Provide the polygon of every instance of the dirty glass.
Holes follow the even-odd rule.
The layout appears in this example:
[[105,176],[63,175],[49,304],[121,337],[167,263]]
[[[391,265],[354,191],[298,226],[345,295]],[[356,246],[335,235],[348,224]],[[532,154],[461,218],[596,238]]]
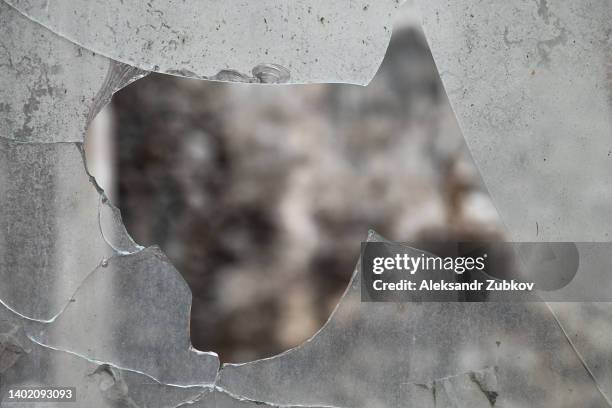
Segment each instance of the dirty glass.
[[252,3],[241,1],[200,1],[142,2],[115,0],[109,2],[16,0],[7,2],[25,15],[56,33],[87,49],[141,69],[178,75],[213,79],[263,83],[346,82],[365,84],[372,78],[383,56],[392,31],[392,19],[402,0],[355,1],[303,0],[289,3],[275,0],[262,0]]
[[[567,2],[536,1],[490,2],[485,3],[467,0],[458,2],[416,1],[422,13],[423,26],[450,100],[471,152],[511,238],[518,241],[584,241],[609,242],[612,229],[610,214],[612,200],[609,175],[612,168],[610,138],[612,131],[610,104],[610,60],[612,3],[607,1]],[[608,396],[612,391],[610,376],[610,347],[601,340],[612,336],[610,321],[612,309],[607,303],[550,303],[550,307],[567,332],[568,338]],[[610,251],[594,252],[584,245],[580,249],[582,275],[610,270]]]
[[[260,406],[299,407],[608,406],[612,391],[610,309],[607,304],[361,303],[359,261],[346,292],[326,325],[305,344],[269,359],[220,366],[214,350],[196,351],[189,342],[190,289],[158,247],[142,248],[127,235],[118,211],[87,170],[82,143],[86,127],[115,91],[151,71],[203,79],[264,83],[348,82],[365,85],[373,77],[385,51],[400,1],[300,1],[291,6],[281,1],[243,2],[113,2],[1,0],[0,7],[0,310],[0,395],[3,406],[75,406],[70,403],[12,403],[6,399],[9,388],[63,384],[76,387],[79,407],[241,407]],[[573,2],[417,1],[426,34],[458,121],[510,236],[516,240],[607,241],[610,230],[610,122],[608,81],[611,7],[608,1]],[[385,241],[373,231],[364,240]]]

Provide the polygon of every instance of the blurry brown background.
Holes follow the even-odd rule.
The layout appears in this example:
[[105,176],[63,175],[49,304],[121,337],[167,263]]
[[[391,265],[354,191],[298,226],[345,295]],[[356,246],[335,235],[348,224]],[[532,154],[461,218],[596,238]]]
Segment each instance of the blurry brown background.
[[411,24],[396,29],[386,57],[374,81],[367,87],[342,85],[268,86],[206,82],[152,74],[119,91],[104,114],[106,125],[95,124],[89,138],[99,156],[112,156],[116,165],[99,178],[121,210],[126,227],[138,244],[160,246],[190,285],[193,295],[191,334],[195,348],[219,352],[222,362],[241,362],[274,355],[298,344],[314,334],[326,321],[348,283],[357,261],[361,242],[372,228],[390,240],[407,241],[425,237],[455,237],[459,239],[485,239],[501,234],[499,221],[461,136],[422,33]]

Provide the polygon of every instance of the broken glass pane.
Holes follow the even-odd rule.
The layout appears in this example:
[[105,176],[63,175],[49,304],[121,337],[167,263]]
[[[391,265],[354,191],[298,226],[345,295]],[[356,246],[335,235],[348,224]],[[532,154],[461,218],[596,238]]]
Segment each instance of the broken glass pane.
[[40,25],[33,23],[3,1],[0,1],[0,121],[0,136],[24,142],[57,142],[82,141],[88,123],[116,90],[142,75],[140,71],[128,66],[114,62],[80,47],[58,36]]
[[612,169],[610,136],[612,132],[609,83],[612,6],[610,1],[577,2],[522,1],[493,1],[484,3],[474,0],[449,2],[437,1],[416,1],[422,11],[424,28],[442,79],[464,135],[491,195],[512,238],[517,240],[590,241],[609,241],[612,230],[612,189],[609,182]]
[[113,255],[113,250],[105,241],[100,231],[98,216],[100,196],[85,171],[80,146],[70,143],[58,143],[46,144],[20,143],[0,138],[0,206],[2,213],[0,220],[0,298],[4,305],[22,315],[32,319],[49,320],[58,314],[87,275],[105,259]]
[[125,2],[121,0],[98,2],[67,0],[4,0],[33,20],[91,51],[142,69],[177,75],[229,81],[270,83],[343,82],[367,84],[374,75],[384,55],[392,30],[393,17],[403,0],[380,0],[368,2],[351,0],[341,2],[321,0],[303,1],[289,4],[276,0],[260,0],[255,3],[202,1],[192,2]]
[[[30,143],[81,141],[85,126],[115,90],[144,72],[100,56],[97,52],[144,69],[203,78],[261,83],[336,81],[367,83],[376,70],[389,38],[391,13],[401,2],[386,0],[372,4],[314,1],[289,7],[270,0],[251,6],[228,8],[215,2],[168,5],[15,0],[10,2],[32,21],[0,2],[1,39],[0,136],[0,299],[5,307],[0,307],[0,395],[5,396],[9,387],[57,384],[76,386],[83,406],[106,407],[202,406],[235,407],[254,405],[368,407],[507,405],[511,406],[610,406],[603,392],[610,390],[609,361],[608,306],[578,305],[451,303],[373,304],[359,302],[359,268],[336,311],[322,330],[303,345],[270,359],[219,367],[216,355],[191,348],[188,323],[191,295],[186,284],[158,248],[143,249],[132,241],[122,227],[119,214],[86,171],[81,143]],[[451,4],[420,1],[426,29],[454,107],[493,196],[513,238],[590,240],[608,238],[610,192],[607,186],[610,129],[607,82],[610,3],[480,2],[468,0]],[[82,45],[85,49],[57,36],[54,32]],[[383,240],[372,233],[369,240]]]
[[[175,387],[159,384],[146,375],[118,369],[107,364],[98,364],[73,354],[54,350],[41,346],[28,339],[23,330],[24,320],[17,317],[3,308],[0,312],[0,386],[0,406],[5,407],[40,407],[67,408],[76,406],[120,408],[172,407],[198,399],[209,390],[201,387]],[[55,384],[75,387],[76,402],[44,402],[10,402],[8,390],[26,387],[48,387]]]
[[[330,320],[316,336],[302,346],[275,357],[239,365],[230,364],[222,366],[218,386],[250,399],[282,404],[314,405],[352,407],[392,407],[413,406],[414,401],[399,401],[407,383],[426,384],[434,380],[495,367],[497,377],[497,403],[501,406],[606,406],[606,401],[544,303],[410,303],[406,304],[362,303],[360,299],[360,275],[358,266],[350,286]],[[454,401],[459,406],[470,406],[471,399]],[[381,241],[381,237],[371,234],[370,241]]]
[[135,243],[126,230],[121,218],[120,212],[110,201],[105,195],[101,195],[99,207],[99,221],[101,233],[107,244],[111,246],[118,254],[124,255],[136,252],[144,248]]
[[[369,87],[333,84],[301,86],[253,86],[179,78],[154,73],[115,93],[110,109],[116,131],[110,135],[117,150],[115,177],[117,202],[128,230],[140,245],[159,245],[188,283],[193,293],[191,336],[196,349],[218,351],[221,361],[239,363],[272,356],[298,345],[313,335],[325,322],[348,284],[359,252],[358,244],[370,227],[402,241],[426,234],[433,236],[500,237],[502,229],[463,141],[422,33],[415,26],[396,27],[383,64]],[[465,208],[476,197],[476,209]]]
[[[610,115],[610,60],[612,3],[608,1],[581,2],[518,1],[508,2],[498,1],[485,3],[469,0],[454,3],[417,0],[423,19],[423,26],[443,81],[467,142],[511,238],[518,241],[610,241],[612,193],[609,181],[612,168],[610,138],[612,123]],[[611,370],[611,351],[599,339],[612,337],[612,308],[607,304],[553,304],[549,307],[556,312],[560,323],[571,335],[568,339],[607,395],[612,395],[612,382],[608,374]],[[579,280],[587,277],[590,282],[598,282],[597,273],[610,273],[610,252],[591,253],[587,245],[579,247],[581,262],[578,281],[569,289],[580,291]],[[608,287],[601,285],[598,290],[609,291]]]
[[209,385],[215,382],[219,362],[215,353],[203,353],[191,348],[189,333],[189,315],[191,303],[191,293],[186,283],[158,248],[147,248],[133,254],[116,256],[104,261],[82,284],[74,294],[65,310],[51,323],[31,323],[27,328],[27,332],[36,342],[54,349],[70,352],[90,360],[145,374],[164,384],[183,386]]

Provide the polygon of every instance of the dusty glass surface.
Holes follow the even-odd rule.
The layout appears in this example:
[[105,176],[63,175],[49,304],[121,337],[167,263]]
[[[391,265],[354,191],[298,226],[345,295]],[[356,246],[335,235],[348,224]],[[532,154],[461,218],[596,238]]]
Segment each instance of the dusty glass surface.
[[36,144],[23,144],[0,138],[0,165],[2,169],[0,177],[0,201],[2,209],[0,220],[0,240],[2,249],[0,253],[0,298],[5,306],[28,318],[43,320],[50,320],[60,312],[84,278],[104,260],[113,254],[112,248],[108,246],[100,232],[98,217],[99,194],[84,170],[83,160],[79,146],[71,143]]
[[[220,386],[253,399],[310,406],[314,405],[364,407],[379,406],[384,407],[419,406],[420,402],[400,400],[401,393],[408,392],[406,384],[423,384],[459,374],[474,376],[482,370],[492,369],[496,372],[497,402],[500,406],[606,406],[606,399],[599,391],[546,305],[542,303],[508,304],[464,303],[444,303],[368,304],[360,301],[360,275],[358,266],[350,287],[326,326],[312,339],[302,346],[277,357],[241,365],[226,365],[222,368],[219,381]],[[453,401],[460,406],[470,406],[474,394],[468,393],[463,396],[458,393]],[[378,241],[382,238],[371,233],[370,240]],[[430,399],[429,394],[423,395],[425,405]]]
[[610,97],[608,78],[610,54],[612,3],[606,0],[578,2],[522,1],[493,1],[485,3],[467,0],[454,2],[418,1],[423,17],[423,26],[450,100],[470,149],[512,238],[520,240],[587,241],[609,241],[612,230],[612,190],[609,176],[612,171]]
[[[610,137],[611,131],[609,82],[612,2],[606,1],[568,2],[530,1],[496,1],[485,3],[467,0],[459,2],[417,1],[423,17],[423,25],[450,99],[467,142],[511,238],[520,241],[610,241],[610,208],[612,190],[609,175],[612,168]],[[608,396],[612,394],[610,346],[601,340],[612,337],[610,321],[612,310],[608,304],[551,303],[550,306],[568,334],[568,339]],[[599,274],[609,275],[610,263],[609,251],[594,252],[586,245],[579,247],[581,262],[577,280],[568,290],[582,291],[580,280],[601,281]],[[602,284],[599,290],[608,291]]]
[[30,18],[85,48],[113,59],[145,70],[187,76],[244,82],[289,82],[293,83],[316,82],[344,82],[366,84],[371,80],[381,61],[392,31],[392,17],[403,1],[398,0],[354,1],[301,0],[289,3],[276,0],[260,0],[254,3],[239,1],[196,1],[142,2],[117,0],[102,2],[63,0],[58,1],[16,0],[7,2]]
[[470,156],[447,99],[424,36],[414,23],[396,26],[385,58],[373,81],[366,87],[339,84],[320,84],[304,86],[259,86],[223,83],[152,74],[117,92],[107,110],[115,120],[109,133],[95,133],[86,143],[109,140],[116,146],[115,200],[128,230],[140,245],[159,245],[192,289],[191,338],[196,349],[217,351],[222,362],[242,363],[275,355],[306,341],[325,323],[349,283],[359,252],[359,245],[370,227],[387,237],[406,242],[425,236],[452,236],[467,239],[492,239],[503,230]]
[[[256,82],[368,81],[375,72],[389,38],[391,13],[401,2],[388,0],[370,4],[354,2],[299,2],[292,10],[272,1],[237,8],[214,2],[163,4],[52,2],[11,1],[28,19],[1,1],[0,172],[0,300],[0,397],[12,386],[60,384],[77,386],[81,405],[97,407],[249,406],[253,405],[367,407],[440,406],[609,406],[610,374],[609,309],[606,305],[486,304],[361,304],[358,267],[341,303],[323,329],[303,345],[270,359],[219,368],[215,354],[195,351],[190,345],[188,321],[191,293],[179,274],[156,248],[142,248],[126,236],[118,214],[86,170],[80,143],[57,143],[81,141],[85,126],[112,92],[144,72],[101,56],[97,52],[143,69],[181,75]],[[584,3],[506,2],[420,2],[424,25],[461,126],[513,238],[605,240],[609,231],[609,113],[606,68],[608,57],[610,4],[605,1]],[[197,24],[202,15],[210,25]]]
[[82,141],[88,124],[102,106],[108,102],[112,93],[142,74],[137,69],[117,63],[68,41],[39,25],[33,23],[2,0],[0,7],[0,117],[1,124],[0,136],[24,142],[36,141],[45,142],[55,142]]
[[[5,309],[0,312],[0,382],[1,407],[72,407],[77,406],[100,407],[169,407],[199,398],[207,389],[198,387],[186,388],[165,386],[155,382],[150,377],[130,371],[120,370],[104,364],[99,364],[72,354],[43,347],[28,339],[23,329],[24,321],[12,315]],[[46,402],[41,403],[11,402],[7,399],[7,389],[38,386],[45,387],[54,384],[76,386],[77,402],[56,403]]]
[[210,384],[214,382],[219,364],[215,353],[201,353],[191,349],[189,337],[189,312],[191,304],[191,293],[186,283],[161,252],[155,248],[148,248],[131,255],[119,255],[106,260],[87,278],[73,295],[63,313],[51,324],[33,323],[27,327],[27,332],[34,341],[50,347],[74,353],[91,360],[110,363],[114,366],[144,373],[165,384],[184,386]]

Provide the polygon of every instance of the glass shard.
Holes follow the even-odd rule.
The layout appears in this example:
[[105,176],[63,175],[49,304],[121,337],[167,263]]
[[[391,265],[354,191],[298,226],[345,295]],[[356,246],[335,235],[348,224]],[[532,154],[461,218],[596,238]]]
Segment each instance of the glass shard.
[[579,2],[495,1],[483,3],[475,0],[453,2],[417,0],[422,13],[424,30],[464,136],[499,212],[509,230],[511,238],[520,241],[609,241],[612,230],[612,190],[609,183],[612,164],[610,157],[610,138],[612,127],[608,79],[611,39],[612,3],[608,1]]
[[368,3],[352,0],[341,2],[310,0],[289,4],[276,0],[261,0],[255,3],[202,1],[196,2],[127,2],[116,0],[101,3],[84,0],[5,0],[28,17],[87,49],[141,69],[176,75],[245,82],[346,82],[360,84],[367,84],[374,75],[384,55],[392,30],[393,15],[403,1],[397,0],[380,0]]
[[31,319],[50,320],[60,312],[85,277],[103,261],[113,255],[114,251],[105,241],[101,233],[98,218],[99,194],[85,172],[80,146],[70,143],[36,144],[14,142],[0,137],[0,207],[2,211],[0,224],[0,302],[16,312]]
[[199,352],[191,347],[189,335],[189,317],[191,302],[191,293],[186,283],[158,248],[148,248],[133,254],[116,256],[105,261],[86,279],[71,299],[63,313],[51,324],[32,322],[27,329],[28,334],[38,343],[56,349],[67,351],[97,362],[106,363],[114,367],[142,373],[164,384],[183,386],[198,386],[214,384],[219,364],[216,354]]
[[31,21],[4,2],[0,2],[0,136],[24,142],[57,142],[82,141],[88,122],[109,99],[113,92],[142,73],[130,67],[112,61],[74,44]]
[[[275,357],[239,365],[225,364],[220,372],[219,386],[231,393],[255,400],[283,404],[353,407],[403,407],[407,402],[399,399],[407,383],[426,384],[437,379],[497,367],[497,404],[505,406],[607,406],[606,402],[545,304],[541,303],[521,304],[449,303],[369,304],[360,302],[360,274],[357,266],[353,280],[337,309],[328,322],[318,334],[301,346]],[[369,241],[382,241],[380,237],[371,235]],[[411,401],[416,406],[421,406],[419,402]]]
[[[0,406],[4,407],[53,408],[85,407],[108,408],[161,408],[174,407],[198,399],[209,390],[201,387],[174,387],[160,384],[141,374],[117,369],[106,364],[98,364],[72,354],[47,348],[29,340],[22,328],[26,322],[0,306]],[[75,387],[76,402],[11,402],[8,398],[8,389],[14,390],[26,387],[49,387],[53,385]]]
[[143,247],[134,242],[126,230],[122,220],[120,211],[115,207],[105,195],[100,195],[99,217],[101,233],[107,243],[119,254],[125,255],[136,252],[143,249]]
[[[608,1],[579,2],[517,1],[510,2],[496,1],[486,3],[469,0],[459,2],[427,1],[416,0],[423,18],[423,26],[446,89],[469,147],[512,240],[521,241],[610,241],[612,230],[612,189],[609,182],[612,169],[610,138],[612,133],[610,73],[612,4]],[[612,338],[612,326],[606,322],[612,317],[612,307],[605,303],[597,304],[550,304],[560,323],[567,331],[569,341],[609,400],[612,395],[612,381],[607,373],[612,371],[612,349],[603,346],[600,338]],[[581,279],[598,283],[598,273],[609,274],[611,263],[609,253],[594,253],[586,246],[579,246],[580,269],[570,289],[579,293]],[[602,285],[598,290],[609,291],[608,287]]]

